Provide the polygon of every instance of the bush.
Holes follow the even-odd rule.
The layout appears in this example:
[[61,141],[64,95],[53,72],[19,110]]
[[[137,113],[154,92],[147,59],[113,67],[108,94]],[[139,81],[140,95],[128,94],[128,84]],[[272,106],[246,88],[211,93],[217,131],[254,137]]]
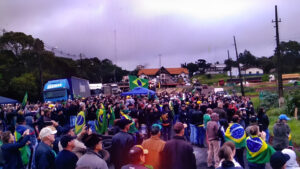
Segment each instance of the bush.
[[262,81],[264,82],[269,81],[269,75],[268,74],[264,74],[262,77]]
[[261,92],[259,97],[260,99],[260,104],[261,102],[260,106],[264,108],[266,110],[268,110],[272,108],[277,108],[279,106],[278,103],[278,95],[276,93],[272,93],[267,91],[262,91],[264,92]]

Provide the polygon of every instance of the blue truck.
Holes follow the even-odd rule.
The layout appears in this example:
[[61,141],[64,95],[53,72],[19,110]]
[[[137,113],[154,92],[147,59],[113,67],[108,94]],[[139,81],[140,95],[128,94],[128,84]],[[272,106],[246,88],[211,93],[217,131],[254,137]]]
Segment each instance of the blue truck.
[[72,100],[76,98],[84,97],[88,97],[91,95],[90,91],[89,82],[88,80],[75,77],[71,76],[73,77],[63,79],[51,80],[46,83],[43,90],[43,97],[45,102],[49,101],[53,102],[62,101],[66,101],[70,99]]

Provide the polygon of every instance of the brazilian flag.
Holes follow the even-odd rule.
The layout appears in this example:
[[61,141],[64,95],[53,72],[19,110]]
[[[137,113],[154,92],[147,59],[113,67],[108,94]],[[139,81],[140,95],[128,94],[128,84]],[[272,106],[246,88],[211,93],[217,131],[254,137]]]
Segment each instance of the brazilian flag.
[[110,107],[110,114],[109,121],[109,125],[112,126],[114,125],[115,115],[114,111],[112,107]]
[[272,155],[272,154],[276,152],[273,147],[269,145],[261,138],[257,136],[250,136],[246,139],[247,157],[248,162],[254,163],[257,164],[264,164],[269,162]]
[[173,101],[171,99],[169,102],[169,108],[173,115],[174,117],[175,113],[174,110]]
[[[25,147],[19,148],[19,149],[21,156],[22,162],[24,166],[28,164],[29,162],[30,157],[31,153],[31,151],[28,145],[23,146]],[[15,141],[18,142],[22,136],[25,130],[26,130],[28,129],[24,126],[20,125],[18,126],[17,126],[15,131],[14,133]]]
[[96,113],[97,119],[95,123],[95,128],[97,133],[102,134],[104,134],[106,132],[107,126],[107,114],[105,109],[98,109]]
[[133,121],[132,118],[128,115],[126,114],[122,111],[120,111],[121,117],[121,119],[127,119],[132,121],[132,125],[131,123],[128,133],[131,133],[132,134],[137,132],[138,131],[135,125],[134,119]]
[[235,143],[236,148],[240,148],[245,147],[246,142],[246,134],[244,129],[240,124],[236,123],[231,123],[226,130],[225,135],[225,141],[233,141],[231,142]]
[[141,79],[135,76],[133,76],[129,75],[129,85],[131,90],[135,88],[136,87],[141,87],[148,88],[149,85],[149,81],[146,79]]
[[28,93],[26,92],[23,99],[22,104],[22,108],[24,108],[26,106],[28,98]]
[[80,111],[77,116],[75,126],[75,133],[78,134],[81,132],[86,123],[85,116],[85,115],[84,111]]

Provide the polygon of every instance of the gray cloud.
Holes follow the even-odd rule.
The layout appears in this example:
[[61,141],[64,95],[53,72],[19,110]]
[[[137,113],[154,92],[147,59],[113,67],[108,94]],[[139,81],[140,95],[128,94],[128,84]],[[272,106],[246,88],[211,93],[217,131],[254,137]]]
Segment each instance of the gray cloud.
[[[162,54],[162,64],[167,67],[176,67],[185,62],[195,61],[201,58],[211,62],[222,61],[227,58],[227,49],[230,50],[231,57],[235,58],[233,43],[233,35],[235,35],[238,43],[238,51],[242,52],[246,49],[251,51],[255,56],[270,56],[274,53],[275,43],[275,31],[271,22],[274,17],[274,9],[275,1],[262,2],[257,0],[245,1],[228,0],[226,5],[223,1],[213,0],[212,4],[205,1],[189,1],[181,4],[176,1],[163,0],[159,1],[135,0],[128,1],[120,0],[59,1],[31,0],[24,1],[20,0],[1,0],[0,5],[0,28],[15,31],[21,31],[41,39],[50,46],[54,46],[63,51],[76,54],[83,53],[88,57],[108,58],[124,68],[133,70],[137,64],[145,64],[149,67],[158,67],[159,62],[158,55]],[[279,11],[279,15],[283,22],[280,25],[281,40],[300,40],[300,32],[298,28],[300,21],[299,1],[293,0],[287,1],[282,0],[276,1]],[[117,49],[117,57],[115,57],[115,42]],[[116,31],[116,38],[113,32]]]

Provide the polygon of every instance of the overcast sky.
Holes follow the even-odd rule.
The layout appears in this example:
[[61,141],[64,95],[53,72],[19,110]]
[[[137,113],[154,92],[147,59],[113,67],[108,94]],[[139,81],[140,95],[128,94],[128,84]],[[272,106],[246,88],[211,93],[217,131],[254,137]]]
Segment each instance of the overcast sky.
[[233,35],[236,36],[238,52],[242,52],[246,49],[256,56],[270,56],[274,53],[275,45],[275,30],[271,21],[275,18],[274,7],[277,3],[279,15],[282,21],[280,25],[280,37],[282,41],[295,40],[300,41],[300,0],[193,0],[73,0],[0,0],[0,28],[9,31],[19,31],[31,35],[35,38],[40,38],[47,46],[51,46],[70,54],[77,54],[82,53],[87,57],[97,57],[101,59],[108,58],[118,65],[129,70],[133,69],[139,64],[145,65],[149,68],[157,68],[159,64],[159,53],[161,57],[161,65],[167,67],[179,67],[182,62],[193,62],[199,59],[203,59],[213,63],[217,61],[223,62],[227,57],[227,48],[235,60],[233,41]]

